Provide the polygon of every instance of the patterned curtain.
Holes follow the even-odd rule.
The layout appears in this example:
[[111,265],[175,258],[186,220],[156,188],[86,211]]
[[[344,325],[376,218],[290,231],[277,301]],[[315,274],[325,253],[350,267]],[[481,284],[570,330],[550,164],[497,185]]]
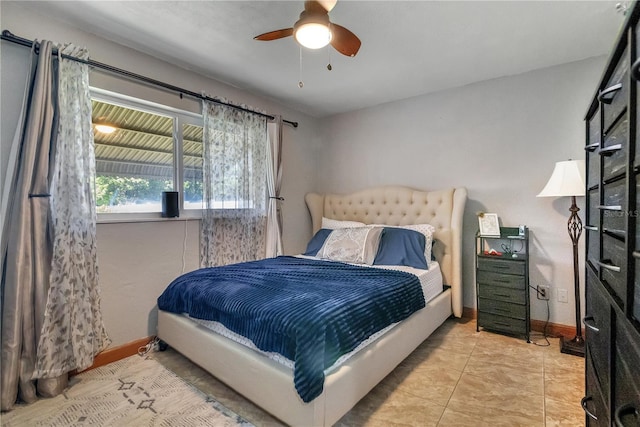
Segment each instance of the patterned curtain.
[[[27,402],[33,402],[40,396],[50,397],[61,393],[67,385],[68,371],[86,368],[92,364],[94,355],[108,345],[100,313],[100,300],[98,291],[95,238],[95,210],[91,191],[94,168],[93,141],[91,130],[91,106],[88,89],[88,66],[53,56],[53,43],[44,40],[40,45],[38,60],[26,90],[24,112],[15,137],[15,167],[9,177],[11,194],[7,198],[7,217],[2,229],[2,315],[1,402],[3,411],[11,409],[18,397]],[[69,46],[59,48],[62,52],[87,58],[87,52]]]
[[[96,212],[93,192],[95,176],[94,142],[91,124],[91,106],[88,66],[80,62],[60,59],[58,97],[60,107],[58,131],[53,174],[51,182],[51,214],[54,232],[53,251],[50,279],[50,288],[46,308],[46,317],[39,340],[36,377],[48,377],[60,375],[74,369],[82,370],[92,366],[94,356],[108,346],[110,342],[105,330],[100,309],[96,239]],[[88,59],[88,51],[69,45],[58,52],[83,59]]]
[[281,160],[283,123],[281,116],[276,116],[275,123],[269,123],[269,142],[267,176],[267,183],[269,199],[268,202],[268,212],[266,246],[266,257],[269,258],[278,256],[283,254],[282,231],[282,220],[281,203],[283,200],[280,194],[282,179],[282,158]]
[[266,234],[266,210],[267,192],[266,188],[267,152],[268,144],[266,118],[228,106],[203,100],[204,131],[203,138],[203,216],[201,224],[200,259],[202,267],[217,266],[264,258]]

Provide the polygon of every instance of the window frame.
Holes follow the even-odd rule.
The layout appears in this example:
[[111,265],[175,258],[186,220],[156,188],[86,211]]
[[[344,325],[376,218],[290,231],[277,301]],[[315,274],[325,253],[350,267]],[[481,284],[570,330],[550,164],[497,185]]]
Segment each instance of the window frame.
[[121,212],[97,213],[97,223],[139,222],[168,221],[196,219],[202,219],[202,209],[184,209],[184,193],[183,126],[187,124],[204,127],[204,115],[183,110],[146,100],[90,86],[90,95],[92,100],[108,103],[149,113],[170,117],[173,121],[173,191],[178,191],[180,195],[179,200],[180,218],[165,218],[161,216],[161,212]]

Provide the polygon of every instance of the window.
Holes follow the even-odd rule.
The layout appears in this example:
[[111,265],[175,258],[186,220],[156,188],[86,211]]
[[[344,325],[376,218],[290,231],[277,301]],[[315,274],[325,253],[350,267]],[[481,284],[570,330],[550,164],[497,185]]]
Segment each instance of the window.
[[183,173],[184,209],[202,209],[203,187],[203,125],[184,124],[182,128],[183,152]]
[[202,209],[202,116],[151,103],[93,89],[92,96],[92,116],[94,131],[96,166],[96,180],[95,193],[97,212],[101,214],[142,213],[161,213],[162,191],[178,191],[182,187],[181,209]]

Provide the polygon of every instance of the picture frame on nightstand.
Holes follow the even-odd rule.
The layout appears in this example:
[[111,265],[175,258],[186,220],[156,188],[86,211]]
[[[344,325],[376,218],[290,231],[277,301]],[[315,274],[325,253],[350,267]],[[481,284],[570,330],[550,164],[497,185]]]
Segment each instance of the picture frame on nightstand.
[[498,215],[495,213],[478,213],[479,228],[479,232],[481,236],[494,237],[500,237],[500,231]]

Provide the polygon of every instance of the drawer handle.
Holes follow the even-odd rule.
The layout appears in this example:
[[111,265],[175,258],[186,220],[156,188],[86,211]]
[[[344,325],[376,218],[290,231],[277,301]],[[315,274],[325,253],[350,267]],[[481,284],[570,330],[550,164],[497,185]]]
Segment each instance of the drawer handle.
[[585,316],[583,319],[583,321],[586,327],[593,331],[593,332],[598,333],[600,332],[600,329],[590,323],[590,322],[596,320],[592,317],[594,316]]
[[602,262],[603,261],[597,261],[597,264],[603,268],[615,272],[620,272],[621,270],[622,269],[618,266]]
[[603,232],[610,235],[623,239],[625,239],[626,235],[626,231],[624,230],[615,229],[611,228],[603,228]]
[[637,419],[639,414],[637,409],[632,404],[628,404],[617,408],[614,415],[616,427],[625,427],[620,419],[622,416],[634,414]]
[[495,282],[508,284],[512,282],[510,280],[502,279],[495,279]]
[[[620,90],[621,90],[623,86],[621,82],[612,86],[601,91],[598,96],[598,101],[602,102],[604,104],[610,104],[612,103],[616,93]],[[605,97],[610,94],[614,94],[610,97]]]
[[590,231],[597,231],[599,230],[598,227],[594,226],[585,225],[583,228]]
[[601,210],[607,210],[620,211],[622,210],[622,206],[620,205],[599,205],[597,208]]
[[506,313],[510,313],[510,310],[508,309],[496,307],[496,308],[493,309],[496,311]]
[[610,146],[600,149],[599,153],[600,155],[609,156],[622,149],[622,144],[617,144]]
[[497,294],[493,294],[498,297],[508,298],[512,297],[509,295],[501,294],[495,293]]
[[640,252],[638,251],[633,251],[632,254],[633,257],[637,259],[640,259]]
[[593,152],[599,147],[600,143],[599,142],[597,143],[590,144],[585,146],[585,150],[589,152]]
[[581,399],[581,406],[586,414],[594,420],[597,420],[598,418],[588,410],[587,406],[587,402],[592,400],[592,397],[589,396],[589,397],[586,396]]

